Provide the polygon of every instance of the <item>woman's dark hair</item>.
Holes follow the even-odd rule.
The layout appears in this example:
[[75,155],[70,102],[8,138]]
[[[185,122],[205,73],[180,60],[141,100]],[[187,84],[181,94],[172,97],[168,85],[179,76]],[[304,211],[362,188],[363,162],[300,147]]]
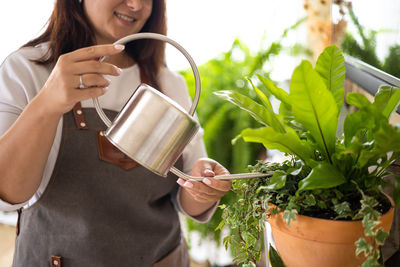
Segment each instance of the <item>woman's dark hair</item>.
[[[23,47],[33,46],[45,42],[49,42],[49,50],[46,55],[34,61],[39,64],[46,65],[55,64],[59,56],[83,47],[94,45],[95,41],[94,31],[83,11],[82,3],[77,0],[57,0],[55,4],[54,9],[44,32],[38,37],[26,43]],[[159,89],[156,79],[158,72],[165,64],[165,43],[163,42],[151,39],[139,40],[126,44],[126,51],[139,65],[151,84]],[[151,15],[140,32],[152,32],[166,35],[167,28],[166,25],[166,11],[165,0],[153,0],[153,6]]]

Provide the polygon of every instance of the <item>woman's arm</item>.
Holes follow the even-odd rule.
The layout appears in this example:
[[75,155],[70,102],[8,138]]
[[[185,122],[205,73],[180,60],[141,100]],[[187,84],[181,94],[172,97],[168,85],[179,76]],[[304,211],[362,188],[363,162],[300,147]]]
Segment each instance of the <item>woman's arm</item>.
[[[59,121],[63,114],[71,110],[75,103],[87,99],[103,95],[109,83],[102,75],[120,75],[120,69],[108,63],[96,61],[100,56],[117,54],[123,50],[123,46],[101,45],[80,49],[61,56],[40,93],[27,105],[22,113],[9,129],[0,138],[0,199],[10,203],[21,203],[30,199],[40,185],[44,168],[53,143]],[[77,89],[80,75],[84,75],[85,85],[91,88]]]
[[7,132],[0,137],[0,198],[5,201],[13,204],[25,202],[35,193],[40,184],[45,164],[53,142],[60,116],[48,112],[46,103],[44,103],[42,98],[36,97],[27,106],[19,117]]

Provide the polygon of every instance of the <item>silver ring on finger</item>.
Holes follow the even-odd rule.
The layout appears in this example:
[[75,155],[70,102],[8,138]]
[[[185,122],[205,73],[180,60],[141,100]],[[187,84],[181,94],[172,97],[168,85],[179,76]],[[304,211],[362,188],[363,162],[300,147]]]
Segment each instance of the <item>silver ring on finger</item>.
[[86,87],[84,83],[83,82],[82,75],[79,75],[79,84],[78,88],[81,89],[85,89]]

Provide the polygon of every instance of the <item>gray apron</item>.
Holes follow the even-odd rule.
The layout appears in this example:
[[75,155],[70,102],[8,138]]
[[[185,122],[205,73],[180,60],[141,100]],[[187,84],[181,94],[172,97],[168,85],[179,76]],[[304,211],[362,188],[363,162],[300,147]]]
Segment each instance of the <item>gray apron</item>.
[[[135,166],[127,170],[109,162],[99,159],[98,152],[97,135],[99,131],[104,130],[104,125],[94,109],[84,109],[83,113],[87,123],[74,116],[75,109],[63,116],[63,128],[61,145],[53,173],[47,188],[39,200],[32,206],[20,212],[13,267],[46,266],[68,267],[91,266],[189,266],[186,244],[182,240],[179,218],[172,201],[178,189],[177,177],[171,174],[166,178],[158,176],[141,166]],[[113,117],[117,113],[105,110],[108,116]],[[182,162],[180,158],[175,166],[182,169]]]

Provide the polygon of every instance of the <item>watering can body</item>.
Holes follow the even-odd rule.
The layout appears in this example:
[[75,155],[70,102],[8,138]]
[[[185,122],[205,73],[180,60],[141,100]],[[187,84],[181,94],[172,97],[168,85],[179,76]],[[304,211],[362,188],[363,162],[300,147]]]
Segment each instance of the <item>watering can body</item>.
[[[154,39],[167,42],[175,47],[186,57],[189,62],[194,74],[196,90],[192,105],[189,111],[184,110],[179,104],[159,91],[146,84],[142,83],[137,89],[124,106],[115,119],[111,122],[104,113],[97,98],[93,99],[94,105],[100,117],[108,127],[103,134],[111,143],[128,156],[140,164],[153,172],[165,177],[178,159],[186,146],[199,129],[199,124],[193,117],[200,95],[200,79],[197,67],[189,54],[181,45],[165,36],[160,34],[152,33],[137,33],[125,37],[117,41],[115,44],[125,44],[132,41],[140,39]],[[104,60],[105,56],[99,60]]]
[[171,168],[176,162],[186,146],[197,132],[199,128],[198,122],[173,100],[169,98],[147,84],[141,84],[122,109],[105,132],[103,133],[109,141],[128,156],[133,159],[146,168],[160,175],[165,177]]

